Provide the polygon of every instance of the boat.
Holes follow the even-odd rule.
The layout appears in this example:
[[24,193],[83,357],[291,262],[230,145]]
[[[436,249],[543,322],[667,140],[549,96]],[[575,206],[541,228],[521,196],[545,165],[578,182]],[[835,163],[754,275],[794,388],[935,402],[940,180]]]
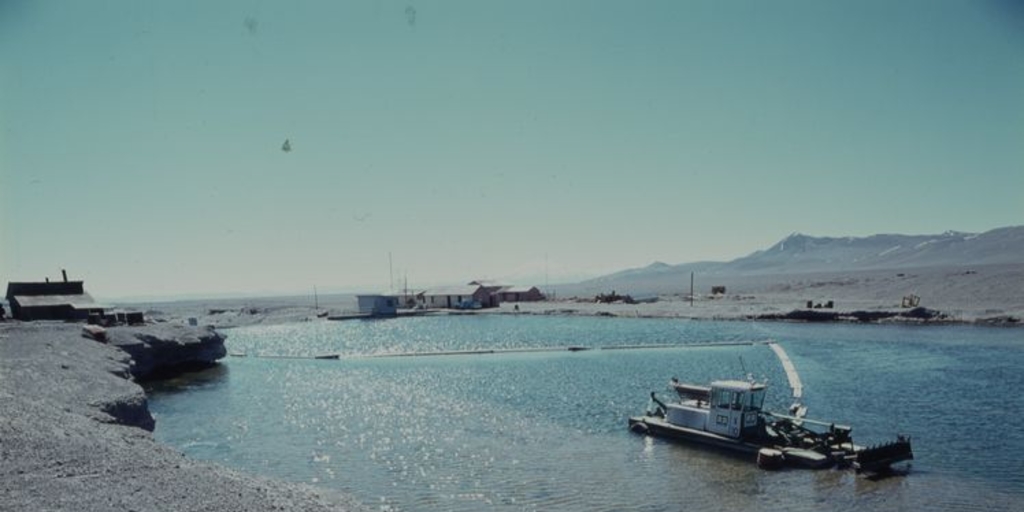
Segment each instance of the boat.
[[774,342],[766,343],[778,356],[787,374],[794,401],[786,413],[768,411],[763,408],[767,387],[767,381],[757,381],[750,377],[744,380],[715,380],[707,386],[684,383],[674,377],[669,384],[679,398],[669,402],[659,399],[654,391],[650,393],[651,405],[644,415],[629,418],[629,427],[634,433],[707,445],[756,456],[758,466],[769,470],[788,466],[819,469],[832,467],[853,468],[858,472],[878,474],[890,471],[893,464],[914,459],[910,437],[901,435],[894,441],[875,446],[867,447],[855,444],[851,436],[852,427],[805,418],[808,409],[802,403],[802,385],[794,366],[780,345]]

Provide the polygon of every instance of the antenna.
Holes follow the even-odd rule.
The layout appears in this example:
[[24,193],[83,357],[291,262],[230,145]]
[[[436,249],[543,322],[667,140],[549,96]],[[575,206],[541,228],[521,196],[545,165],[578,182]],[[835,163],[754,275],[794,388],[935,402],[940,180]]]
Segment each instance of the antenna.
[[545,291],[549,293],[550,293],[549,279],[548,272],[548,253],[545,253]]
[[388,254],[389,258],[389,292],[393,292],[394,288],[393,262],[392,258],[392,254],[389,250]]

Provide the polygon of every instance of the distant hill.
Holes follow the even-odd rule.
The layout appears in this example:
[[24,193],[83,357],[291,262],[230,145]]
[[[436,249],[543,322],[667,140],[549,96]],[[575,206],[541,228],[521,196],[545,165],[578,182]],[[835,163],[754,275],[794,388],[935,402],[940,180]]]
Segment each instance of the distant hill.
[[948,232],[935,235],[915,235],[881,234],[864,237],[817,237],[794,233],[768,248],[728,262],[699,262],[674,265],[657,262],[645,267],[625,270],[574,284],[559,286],[556,290],[562,295],[590,293],[595,290],[617,290],[624,293],[660,293],[667,289],[666,283],[672,283],[671,288],[678,291],[688,280],[691,272],[707,277],[729,277],[817,273],[837,273],[876,270],[893,270],[938,267],[963,267],[993,265],[1024,264],[1024,225],[994,229],[983,233]]

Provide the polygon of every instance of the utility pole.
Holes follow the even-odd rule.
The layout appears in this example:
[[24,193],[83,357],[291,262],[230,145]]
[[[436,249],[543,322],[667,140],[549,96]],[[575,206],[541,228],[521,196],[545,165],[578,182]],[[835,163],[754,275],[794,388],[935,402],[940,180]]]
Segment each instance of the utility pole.
[[690,290],[690,304],[692,308],[694,305],[694,273],[695,272],[691,271]]

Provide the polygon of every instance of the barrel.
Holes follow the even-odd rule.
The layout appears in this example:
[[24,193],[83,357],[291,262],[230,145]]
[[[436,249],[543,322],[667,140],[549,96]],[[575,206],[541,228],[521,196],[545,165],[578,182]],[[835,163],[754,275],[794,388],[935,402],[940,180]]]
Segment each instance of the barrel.
[[649,431],[647,424],[642,421],[637,421],[633,422],[631,421],[630,427],[629,427],[631,431],[637,434],[644,435],[648,435]]

